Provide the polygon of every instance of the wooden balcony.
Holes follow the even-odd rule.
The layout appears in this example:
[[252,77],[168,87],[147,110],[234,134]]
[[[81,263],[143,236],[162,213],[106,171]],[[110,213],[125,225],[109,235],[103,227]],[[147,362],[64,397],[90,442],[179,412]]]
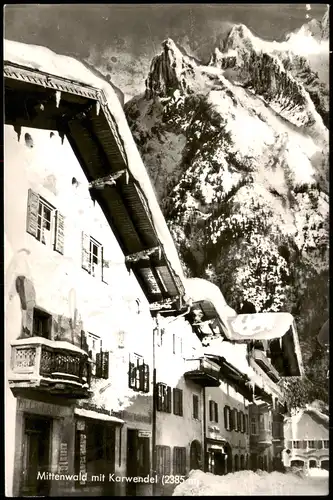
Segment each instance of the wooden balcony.
[[185,378],[190,380],[203,387],[218,387],[220,384],[220,366],[213,361],[205,357],[193,359],[186,360],[186,371],[184,375]]
[[272,445],[272,431],[268,429],[263,429],[265,430],[259,430],[259,434],[251,434],[250,437],[250,446],[252,446],[260,449],[264,449]]
[[86,352],[67,342],[59,341],[52,341],[39,337],[29,337],[31,338],[17,340],[11,344],[11,367],[8,377],[10,386],[13,392],[35,390],[46,392],[68,398],[88,398],[90,395],[89,389],[90,383],[90,367],[87,353]]
[[262,350],[258,349],[254,349],[253,352],[253,357],[256,362],[267,374],[272,380],[276,382],[280,380],[280,375],[279,373],[274,367],[271,363],[269,358],[267,358],[265,354]]

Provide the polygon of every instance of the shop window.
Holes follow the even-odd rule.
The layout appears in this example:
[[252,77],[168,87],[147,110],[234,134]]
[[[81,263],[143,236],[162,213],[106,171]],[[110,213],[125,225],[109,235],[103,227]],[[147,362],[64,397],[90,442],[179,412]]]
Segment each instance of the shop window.
[[97,422],[87,419],[84,426],[84,430],[76,429],[75,450],[75,469],[77,474],[84,462],[86,465],[86,470],[88,474],[88,481],[92,474],[99,474],[101,467],[101,461],[112,463],[114,462],[115,454],[115,432],[114,427],[100,422]]
[[215,422],[218,423],[218,405],[215,401],[211,400],[209,402],[209,418],[211,422]]
[[171,472],[171,448],[168,446],[163,446],[160,445],[156,446],[156,462],[157,474],[162,476],[169,475]]
[[185,475],[186,473],[186,448],[184,447],[174,447],[173,452],[173,474],[176,475]]
[[49,339],[51,338],[51,334],[52,316],[49,314],[37,308],[34,308],[33,313],[33,336],[37,336]]
[[181,389],[175,388],[173,390],[173,412],[174,414],[179,416],[183,416],[183,392]]
[[164,412],[171,413],[171,405],[172,407],[171,398],[171,387],[167,386],[167,385],[162,383],[158,383],[156,388],[157,392],[157,410],[160,411]]
[[199,399],[198,395],[194,394],[193,395],[193,418],[195,419],[199,419]]
[[149,365],[145,363],[143,357],[136,354],[131,354],[129,362],[129,387],[136,391],[141,391],[146,393],[149,392]]

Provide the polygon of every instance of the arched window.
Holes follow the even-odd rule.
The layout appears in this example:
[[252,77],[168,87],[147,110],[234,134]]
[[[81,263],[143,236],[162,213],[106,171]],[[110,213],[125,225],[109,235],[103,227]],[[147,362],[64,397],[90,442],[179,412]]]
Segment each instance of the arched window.
[[311,459],[310,461],[309,459],[309,468],[316,468],[317,466],[317,461],[315,459]]

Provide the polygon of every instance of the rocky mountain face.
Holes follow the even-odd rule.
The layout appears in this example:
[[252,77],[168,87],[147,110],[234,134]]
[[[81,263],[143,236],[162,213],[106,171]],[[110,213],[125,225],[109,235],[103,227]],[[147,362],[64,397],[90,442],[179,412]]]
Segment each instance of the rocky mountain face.
[[232,27],[227,38],[213,52],[209,63],[205,65],[187,56],[169,39],[163,43],[162,52],[153,59],[146,81],[146,94],[135,97],[124,106],[133,134],[155,186],[157,195],[188,275],[206,278],[218,285],[229,304],[239,312],[243,301],[251,302],[258,311],[289,311],[296,317],[306,367],[313,350],[313,340],[328,316],[328,233],[329,229],[328,188],[328,89],[311,68],[306,59],[294,54],[282,44],[264,44],[242,25]]

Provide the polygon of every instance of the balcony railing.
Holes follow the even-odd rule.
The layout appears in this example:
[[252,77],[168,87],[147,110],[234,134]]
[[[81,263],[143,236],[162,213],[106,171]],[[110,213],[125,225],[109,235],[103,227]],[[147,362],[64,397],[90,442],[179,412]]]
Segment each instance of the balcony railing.
[[61,395],[65,397],[80,398],[85,398],[89,397],[90,376],[90,367],[87,353],[86,352],[67,342],[59,341],[52,341],[39,337],[30,337],[30,338],[18,340],[12,343],[11,362],[11,370],[9,374],[9,382],[10,386],[13,390],[22,389],[37,389]]
[[260,431],[256,434],[251,434],[250,439],[250,445],[253,446],[260,448],[266,448],[272,445],[272,431],[268,429],[258,430]]
[[184,375],[187,379],[191,380],[199,385],[203,387],[218,387],[220,383],[220,366],[216,363],[208,358],[202,357],[203,358],[192,359],[186,360],[186,371]]

